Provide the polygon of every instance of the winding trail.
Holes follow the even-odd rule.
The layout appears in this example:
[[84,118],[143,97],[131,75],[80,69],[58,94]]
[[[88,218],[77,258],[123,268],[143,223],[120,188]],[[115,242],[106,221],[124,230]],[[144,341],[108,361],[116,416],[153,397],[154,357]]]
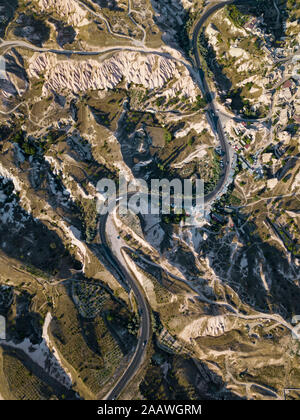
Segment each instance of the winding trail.
[[[75,2],[86,10],[93,15],[98,18],[104,21],[105,24],[109,33],[114,36],[121,38],[127,39],[137,45],[144,45],[146,37],[146,32],[144,32],[144,36],[142,41],[139,41],[129,36],[117,33],[113,31],[108,20],[101,14],[94,11],[87,5],[81,1],[79,0],[74,0]],[[128,15],[130,18],[131,9],[130,4],[130,0],[128,0],[129,2],[128,6],[129,10]],[[134,24],[140,27],[137,23],[133,20]]]

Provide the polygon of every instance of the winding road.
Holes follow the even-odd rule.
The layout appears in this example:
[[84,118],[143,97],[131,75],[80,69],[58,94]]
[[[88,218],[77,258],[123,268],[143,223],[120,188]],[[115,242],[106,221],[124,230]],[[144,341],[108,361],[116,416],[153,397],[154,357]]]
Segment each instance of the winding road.
[[[229,146],[226,140],[222,125],[217,115],[217,111],[213,100],[211,100],[208,105],[208,113],[213,125],[213,120],[217,120],[215,126],[219,138],[220,144],[224,152],[223,162],[224,164],[224,171],[217,184],[215,188],[212,192],[205,196],[205,203],[212,201],[216,197],[218,193],[222,191],[228,179],[230,171],[230,151]],[[202,83],[201,89],[204,97],[209,97],[211,93],[206,80],[204,73],[201,69],[201,64],[199,51],[198,46],[198,39],[203,26],[209,17],[217,11],[222,8],[229,4],[233,3],[233,1],[226,1],[221,3],[216,4],[209,8],[202,16],[199,20],[195,27],[192,40],[196,64],[197,69],[198,68]]]
[[100,224],[100,237],[103,249],[103,252],[107,260],[113,267],[121,277],[123,282],[131,288],[135,296],[139,310],[140,320],[140,328],[137,347],[128,367],[117,383],[105,399],[109,400],[113,400],[117,398],[121,392],[132,378],[143,361],[144,355],[151,333],[151,324],[150,313],[147,301],[143,292],[139,284],[135,279],[122,264],[122,263],[117,260],[108,246],[106,234],[106,224],[109,214],[107,213],[101,217]]
[[[216,107],[213,99],[209,101],[207,113],[213,125],[215,120],[215,128],[217,132],[221,146],[224,152],[223,163],[224,170],[214,190],[205,196],[205,204],[213,201],[226,185],[229,177],[231,168],[230,155],[230,147],[227,141],[219,116],[219,112]],[[204,72],[201,69],[201,64],[198,46],[198,40],[201,30],[208,19],[216,12],[229,4],[240,4],[247,3],[247,0],[231,0],[227,1],[223,1],[213,5],[206,10],[197,23],[195,27],[192,40],[196,66],[199,70],[200,77],[202,82],[201,90],[204,97],[212,97]]]

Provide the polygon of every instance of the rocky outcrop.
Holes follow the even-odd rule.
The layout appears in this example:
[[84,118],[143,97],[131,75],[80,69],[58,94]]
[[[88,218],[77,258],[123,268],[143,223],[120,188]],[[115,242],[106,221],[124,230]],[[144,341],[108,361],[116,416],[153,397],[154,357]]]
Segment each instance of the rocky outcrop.
[[[95,59],[88,59],[84,61],[68,60],[58,61],[56,57],[48,53],[36,55],[32,58],[29,67],[29,73],[31,77],[39,77],[42,73],[45,78],[45,83],[43,87],[43,95],[47,95],[53,90],[57,92],[70,91],[74,93],[84,92],[90,90],[105,90],[115,88],[124,78],[127,83],[132,83],[143,86],[148,89],[157,89],[166,88],[165,95],[170,97],[178,92],[194,100],[199,92],[197,88],[185,67],[173,60],[165,57],[153,54],[145,54],[129,51],[124,52],[120,52],[109,58],[101,62]],[[168,86],[169,80],[172,80],[172,86]]]
[[83,26],[88,24],[90,22],[86,18],[87,12],[80,7],[75,1],[71,0],[39,0],[38,4],[41,12],[48,12],[54,10],[62,19],[67,21],[68,24],[78,26]]
[[2,66],[4,69],[2,72],[0,79],[0,95],[4,98],[9,98],[17,96],[22,96],[26,90],[28,86],[28,80],[26,72],[24,69],[23,64],[22,57],[14,49],[9,53],[5,54],[2,59]]

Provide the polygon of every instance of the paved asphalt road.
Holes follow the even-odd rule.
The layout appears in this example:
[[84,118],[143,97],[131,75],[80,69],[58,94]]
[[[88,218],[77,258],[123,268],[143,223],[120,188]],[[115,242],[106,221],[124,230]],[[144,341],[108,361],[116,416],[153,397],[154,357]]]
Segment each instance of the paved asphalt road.
[[[216,121],[216,127],[221,147],[225,153],[223,158],[224,168],[222,175],[214,190],[205,196],[205,202],[207,203],[214,200],[219,192],[221,192],[226,184],[231,169],[230,160],[230,149],[225,136],[221,122],[214,104],[213,100],[208,103],[208,112],[210,119]],[[201,78],[204,91],[203,95],[207,97],[211,97],[211,92],[206,81],[204,73],[201,69],[201,65],[198,47],[198,39],[203,26],[209,17],[217,11],[229,4],[240,4],[249,2],[249,0],[231,0],[227,1],[224,1],[214,5],[203,14],[195,27],[192,40],[196,64],[199,69],[199,73]]]
[[[224,170],[222,176],[219,180],[214,191],[213,191],[205,196],[205,202],[211,202],[223,188],[225,185],[229,175],[230,171],[230,159],[229,146],[226,140],[223,128],[217,115],[216,109],[213,101],[210,101],[208,105],[208,113],[211,120],[217,120],[216,128],[218,133],[220,144],[222,148],[225,153],[223,158],[224,166]],[[226,4],[230,4],[234,2],[233,0],[219,3],[212,7],[204,13],[198,22],[194,30],[192,42],[193,42],[193,46],[196,63],[196,66],[201,70],[201,65],[198,47],[198,38],[203,26],[209,17],[213,14],[218,10],[223,8]],[[212,96],[209,88],[203,71],[199,70],[204,90],[203,94],[207,97]]]
[[150,338],[151,326],[150,313],[146,299],[138,283],[134,278],[120,262],[118,262],[116,258],[108,247],[105,230],[108,214],[102,216],[100,222],[100,236],[104,252],[106,258],[122,278],[123,282],[127,283],[134,293],[138,305],[141,322],[140,325],[140,331],[138,339],[138,344],[134,355],[126,371],[106,398],[108,400],[112,400],[116,399],[135,373],[143,360],[143,356]]
[[[139,310],[141,322],[137,348],[135,353],[126,371],[106,398],[108,400],[113,400],[117,398],[132,378],[142,362],[143,358],[151,332],[151,324],[149,308],[145,296],[138,283],[122,264],[116,258],[113,254],[108,245],[105,231],[108,215],[101,216],[100,225],[100,236],[104,254],[107,260],[122,278],[123,283],[128,284],[135,294]],[[217,118],[217,130],[221,146],[224,151],[224,170],[222,178],[219,181],[214,191],[205,196],[205,202],[211,202],[223,188],[228,178],[230,171],[230,163],[229,146],[226,140],[221,123]],[[233,1],[219,3],[209,9],[200,19],[195,28],[193,36],[193,44],[197,67],[201,68],[197,42],[201,30],[203,25],[209,17],[219,9],[223,8],[226,4],[235,3],[243,3],[243,0]],[[203,73],[200,73],[204,89],[204,94],[211,94]],[[216,115],[216,110],[213,101],[209,103],[207,112],[210,113],[210,117]]]

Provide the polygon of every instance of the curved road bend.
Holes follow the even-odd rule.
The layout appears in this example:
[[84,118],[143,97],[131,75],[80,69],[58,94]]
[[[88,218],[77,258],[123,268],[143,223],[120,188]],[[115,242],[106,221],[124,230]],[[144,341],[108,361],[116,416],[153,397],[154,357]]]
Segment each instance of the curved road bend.
[[106,258],[121,277],[123,282],[127,283],[134,293],[138,306],[141,321],[137,347],[133,357],[130,362],[130,364],[113,389],[106,398],[108,400],[115,400],[120,394],[127,384],[132,378],[141,364],[151,333],[151,321],[149,308],[145,297],[138,283],[122,264],[116,258],[111,251],[107,243],[106,232],[106,225],[108,214],[101,216],[100,223],[100,236],[104,254]]
[[[151,333],[151,322],[149,308],[145,296],[138,283],[123,265],[117,259],[113,254],[108,245],[106,235],[106,226],[108,214],[100,217],[100,237],[105,257],[112,267],[117,271],[126,287],[127,284],[133,291],[137,300],[141,322],[137,348],[133,357],[127,369],[109,394],[106,398],[108,400],[113,400],[117,398],[125,387],[133,377],[141,364]],[[211,202],[226,184],[230,171],[230,161],[229,146],[226,140],[221,123],[218,118],[217,127],[217,131],[220,141],[221,146],[225,153],[224,160],[224,165],[225,171],[222,178],[219,181],[214,191],[205,196],[205,202]],[[200,60],[197,42],[199,35],[203,25],[210,16],[218,10],[231,3],[241,3],[245,0],[239,0],[235,1],[231,0],[220,3],[211,7],[200,19],[195,28],[193,36],[193,43],[196,60],[196,65],[200,68]],[[203,73],[201,77],[203,85],[204,94],[211,94]],[[217,113],[213,101],[208,104],[208,110],[213,116]]]
[[[211,98],[208,105],[208,113],[212,122],[212,124],[216,126],[216,130],[220,141],[220,144],[224,152],[223,162],[224,164],[224,171],[222,176],[219,180],[214,190],[205,196],[204,201],[208,203],[215,199],[219,192],[221,192],[225,186],[229,176],[231,168],[230,159],[230,149],[224,133],[222,125],[218,116],[218,112],[215,106],[213,99]],[[222,8],[229,4],[238,4],[245,3],[249,0],[231,0],[218,3],[209,8],[201,17],[195,27],[192,40],[196,64],[197,68],[201,69],[200,56],[198,46],[198,39],[203,26],[209,17]],[[208,85],[203,71],[199,70],[199,72],[202,82],[202,87],[200,86],[204,97],[211,97],[211,92]],[[217,120],[216,124],[213,123]]]
[[[216,128],[222,149],[225,152],[223,160],[224,164],[224,171],[223,175],[219,180],[214,190],[210,193],[205,196],[205,202],[209,202],[213,200],[217,195],[222,190],[226,183],[229,176],[230,170],[230,155],[229,146],[226,140],[222,125],[220,122],[219,117],[217,120]],[[198,46],[198,39],[203,26],[209,17],[219,10],[223,8],[225,5],[233,3],[233,0],[220,3],[213,6],[203,14],[195,27],[192,40],[194,52],[196,63],[197,68],[201,69],[200,56]],[[202,91],[204,97],[210,97],[211,93],[205,78],[204,72],[200,70],[200,76],[202,81],[203,93]],[[214,121],[217,117],[217,111],[214,104],[214,100],[209,100],[208,108],[208,112],[212,120],[212,124],[214,124]]]

